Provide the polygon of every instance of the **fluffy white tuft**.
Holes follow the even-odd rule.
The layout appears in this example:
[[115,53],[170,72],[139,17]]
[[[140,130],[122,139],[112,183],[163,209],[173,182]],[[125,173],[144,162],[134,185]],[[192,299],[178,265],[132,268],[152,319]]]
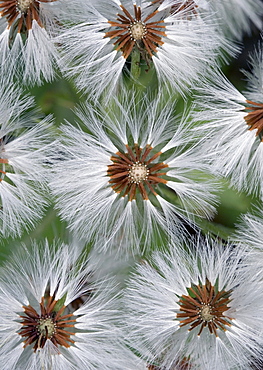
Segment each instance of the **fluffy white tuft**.
[[[127,287],[124,299],[124,308],[128,322],[124,332],[129,332],[128,338],[129,344],[139,352],[144,360],[151,364],[155,364],[161,368],[174,369],[175,364],[185,359],[189,362],[189,368],[207,370],[241,368],[249,368],[249,364],[260,354],[262,342],[261,332],[263,323],[262,316],[263,305],[261,283],[260,279],[252,273],[243,254],[244,250],[241,246],[225,245],[215,240],[198,238],[187,242],[188,253],[177,244],[169,245],[170,252],[155,252],[149,263],[145,262],[138,265],[136,270],[127,283]],[[189,332],[189,325],[180,327],[180,321],[176,316],[180,308],[179,301],[181,296],[190,294],[187,290],[193,284],[205,284],[207,279],[220,290],[230,291],[230,302],[226,314],[232,318],[231,325],[224,331],[217,328],[217,337],[205,327],[198,337],[200,327],[196,327]]]
[[10,25],[3,15],[1,19],[2,27],[0,31],[0,60],[1,72],[11,80],[15,76],[22,80],[24,85],[42,84],[44,80],[51,81],[55,76],[55,71],[58,66],[58,52],[55,44],[53,40],[54,36],[61,32],[61,24],[58,20],[61,12],[60,7],[63,7],[63,2],[58,0],[53,3],[48,1],[43,2],[39,1],[39,10],[34,10],[38,13],[40,24],[34,16],[32,23],[32,27],[25,31],[17,32],[17,24],[22,16],[19,10],[16,14],[16,18],[14,18]]
[[0,201],[1,205],[0,210],[0,214],[1,236],[20,235],[24,230],[28,230],[34,226],[36,222],[43,214],[47,201],[45,195],[47,192],[46,186],[48,170],[48,159],[49,145],[51,141],[49,130],[52,120],[51,116],[41,120],[38,113],[31,110],[33,103],[32,99],[28,97],[21,97],[19,89],[15,86],[9,90],[9,92],[4,84],[1,88],[0,106],[1,110],[0,145]]
[[259,29],[263,28],[262,27],[262,17],[263,13],[261,0],[230,0],[228,1],[210,1],[210,5],[218,19],[223,31],[227,34],[231,35],[238,40],[241,40],[244,33],[251,34],[251,26],[252,24]]
[[[127,63],[120,50],[116,51],[117,45],[113,45],[116,39],[108,37],[106,33],[112,29],[109,22],[116,22],[118,14],[122,14],[122,5],[134,16],[134,5],[141,6],[142,22],[149,15],[154,12],[157,6],[149,2],[135,1],[128,1],[100,0],[87,3],[80,1],[76,5],[74,15],[75,26],[72,26],[71,11],[65,19],[70,27],[56,39],[61,45],[63,54],[61,63],[64,73],[75,80],[78,87],[92,98],[96,99],[103,95],[107,100],[115,90],[122,88],[123,72],[129,73],[130,56]],[[217,31],[209,13],[197,14],[190,19],[181,11],[171,15],[166,7],[162,5],[150,20],[154,22],[163,21],[161,30],[166,34],[161,36],[162,40],[152,58],[153,64],[150,68],[155,68],[160,85],[174,88],[181,93],[191,87],[202,75],[210,63],[216,64],[215,60],[224,41]]]
[[[206,141],[203,150],[210,154],[215,173],[229,177],[232,185],[236,187],[239,191],[243,190],[251,194],[261,194],[263,186],[263,172],[261,164],[263,156],[263,144],[261,136],[257,134],[257,129],[250,130],[245,118],[249,112],[244,108],[249,106],[246,97],[235,88],[225,77],[220,74],[214,74],[202,87],[198,88],[198,94],[196,97],[195,103],[197,110],[193,115],[193,120],[198,124],[196,130],[203,135],[210,135]],[[254,92],[257,92],[257,102],[262,102],[263,95],[262,91],[258,91],[254,85]]]
[[[98,369],[109,370],[113,369],[122,370],[125,366],[125,350],[120,343],[121,337],[120,332],[115,324],[118,304],[118,298],[116,294],[116,284],[114,279],[106,279],[99,281],[94,280],[94,266],[86,254],[74,245],[65,245],[59,242],[50,245],[46,242],[42,244],[32,243],[31,247],[22,246],[0,270],[0,309],[1,313],[0,332],[0,358],[9,361],[1,365],[3,369],[15,370],[19,369],[36,370],[42,368],[46,369],[53,368],[57,370],[69,369],[74,370],[93,370]],[[34,352],[31,344],[23,348],[23,339],[18,333],[22,327],[21,323],[24,307],[30,305],[40,314],[40,299],[47,294],[53,295],[55,300],[59,300],[60,306],[65,305],[65,314],[72,314],[76,322],[72,330],[75,334],[70,337],[74,340],[68,348],[55,344],[48,338],[43,348],[39,348]],[[74,303],[78,298],[82,303],[76,307]]]
[[[161,91],[156,100],[143,99],[136,103],[135,95],[125,95],[122,101],[115,100],[107,107],[86,105],[82,110],[77,112],[84,129],[77,128],[68,124],[62,126],[61,144],[58,151],[65,155],[58,159],[54,166],[54,173],[51,185],[62,218],[68,221],[71,229],[77,232],[84,239],[103,237],[106,241],[105,248],[112,244],[117,244],[121,250],[130,244],[136,253],[140,250],[140,241],[145,246],[150,245],[155,235],[162,231],[180,233],[184,222],[192,223],[195,215],[204,217],[212,214],[214,210],[215,197],[212,193],[215,188],[215,184],[205,178],[204,173],[210,169],[205,160],[203,153],[198,150],[199,144],[189,141],[192,132],[186,117],[180,118],[173,118],[172,112],[175,107],[171,101],[164,102]],[[144,200],[138,192],[134,200],[129,201],[127,196],[122,197],[112,189],[107,173],[108,165],[112,164],[110,157],[119,150],[126,153],[126,143],[132,147],[136,143],[143,148],[149,145],[163,152],[161,161],[169,165],[167,175],[169,180],[164,186],[155,188],[159,196],[149,195],[149,200]],[[158,163],[155,159],[152,163]]]

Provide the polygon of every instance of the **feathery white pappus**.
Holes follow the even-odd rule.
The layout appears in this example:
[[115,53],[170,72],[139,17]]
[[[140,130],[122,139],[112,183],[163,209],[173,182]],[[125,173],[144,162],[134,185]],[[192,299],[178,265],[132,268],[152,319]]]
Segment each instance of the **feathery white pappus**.
[[230,39],[241,41],[245,33],[246,34],[250,35],[252,27],[256,27],[260,30],[262,27],[262,17],[263,13],[261,0],[230,0],[226,1],[222,0],[153,0],[152,3],[157,4],[161,4],[159,9],[170,7],[172,11],[177,11],[178,8],[191,10],[195,12],[202,12],[204,11],[209,12],[213,15],[215,24],[217,23],[217,30],[223,34],[230,42]]
[[42,216],[47,202],[47,188],[46,188],[48,169],[48,149],[52,139],[49,130],[53,119],[49,116],[43,119],[39,118],[39,113],[33,110],[34,104],[33,99],[27,96],[22,97],[20,89],[15,85],[12,87],[2,84],[0,88],[0,109],[1,113],[0,124],[0,235],[5,237],[21,235],[22,231],[31,229]]
[[72,370],[90,370],[135,369],[125,365],[129,358],[124,357],[119,330],[115,324],[119,301],[115,279],[107,278],[97,281],[93,275],[96,271],[87,254],[82,252],[74,245],[66,245],[58,241],[49,246],[47,241],[40,243],[32,241],[31,246],[20,245],[8,261],[0,269],[0,310],[1,314],[0,327],[0,347],[1,369],[6,370],[37,370],[41,369]]
[[258,207],[254,207],[252,211],[248,212],[241,217],[237,225],[237,229],[236,233],[232,236],[233,242],[238,242],[248,249],[249,261],[254,268],[252,273],[256,274],[256,270],[259,277],[262,282],[263,278],[263,238],[262,234],[263,220],[263,212],[260,205]]
[[229,178],[233,186],[250,194],[262,195],[263,183],[263,169],[262,165],[263,155],[263,54],[260,50],[253,53],[250,57],[250,63],[252,68],[252,72],[246,74],[248,80],[247,89],[244,93],[239,92],[222,74],[218,73],[212,74],[205,84],[197,88],[198,92],[194,103],[197,108],[196,112],[192,113],[193,119],[199,125],[196,130],[202,135],[210,133],[210,138],[207,140],[203,150],[211,154],[212,167],[215,173],[220,174]]
[[251,271],[251,267],[246,261],[246,256],[241,245],[224,245],[219,241],[200,237],[186,241],[181,246],[173,244],[169,246],[170,252],[155,252],[149,262],[143,262],[139,264],[128,281],[126,291],[124,295],[124,310],[126,317],[125,333],[129,339],[130,346],[136,350],[147,363],[153,365],[151,369],[177,369],[176,365],[180,368],[186,369],[219,370],[240,368],[247,369],[259,355],[262,348],[262,331],[263,321],[262,316],[263,304],[262,281]]
[[263,237],[262,233],[263,219],[263,213],[260,207],[253,209],[253,211],[247,213],[242,216],[239,223],[237,225],[237,230],[236,237],[240,243],[244,244],[249,248],[251,248],[260,253],[263,253]]
[[54,70],[58,65],[58,52],[55,44],[52,38],[59,33],[61,28],[61,23],[59,19],[60,8],[64,7],[64,1],[58,0],[0,0],[0,65],[3,73],[10,77],[14,75],[18,76],[25,85],[42,84],[44,80],[49,81],[53,79],[55,74]]
[[224,40],[215,29],[211,16],[197,12],[193,14],[189,9],[190,17],[185,9],[172,13],[165,7],[159,9],[158,5],[140,1],[130,1],[106,0],[90,1],[77,0],[73,1],[75,12],[73,16],[75,22],[71,22],[71,13],[64,17],[69,25],[68,30],[59,35],[57,40],[62,49],[63,72],[69,77],[73,77],[77,87],[86,93],[92,98],[97,99],[103,94],[106,99],[123,84],[123,72],[128,73],[131,56],[134,50],[140,53],[141,59],[147,64],[146,69],[155,69],[160,86],[171,87],[181,93],[193,86],[196,81],[202,77],[209,64],[216,64],[215,59]]
[[105,249],[110,243],[119,246],[119,252],[129,244],[136,252],[140,252],[140,243],[146,247],[163,230],[166,234],[173,233],[179,236],[184,230],[184,223],[192,223],[195,216],[208,217],[213,213],[216,196],[212,193],[217,187],[214,181],[203,175],[209,168],[199,147],[200,141],[196,141],[185,116],[174,118],[175,103],[170,100],[165,101],[161,90],[156,99],[151,100],[145,97],[136,101],[136,95],[123,92],[120,100],[115,99],[107,106],[93,106],[88,104],[78,109],[77,114],[83,129],[67,124],[61,126],[61,145],[54,150],[60,154],[53,167],[53,177],[50,184],[60,216],[69,222],[70,229],[78,233],[82,238],[103,237],[105,241]]
[[263,17],[262,0],[230,0],[226,1],[222,0],[208,0],[210,8],[218,19],[220,26],[221,31],[227,36],[241,41],[245,33],[246,34],[251,34],[252,25],[260,30],[263,24],[262,15]]

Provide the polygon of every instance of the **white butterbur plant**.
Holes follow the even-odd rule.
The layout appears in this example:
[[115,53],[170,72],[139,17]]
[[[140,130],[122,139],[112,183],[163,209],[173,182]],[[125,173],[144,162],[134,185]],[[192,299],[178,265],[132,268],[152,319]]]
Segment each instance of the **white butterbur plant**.
[[[140,263],[128,282],[124,300],[124,308],[127,319],[127,326],[131,333],[128,339],[130,346],[139,352],[149,365],[149,369],[175,369],[183,367],[191,369],[243,369],[252,367],[254,359],[261,353],[262,339],[261,335],[263,322],[261,318],[263,306],[261,281],[256,275],[252,275],[247,265],[244,249],[239,245],[224,245],[219,241],[199,238],[187,242],[188,254],[185,249],[180,250],[177,245],[169,245],[169,252],[155,252],[149,262]],[[253,292],[249,289],[253,285]]]
[[262,194],[263,182],[263,173],[261,164],[263,156],[263,86],[263,63],[262,44],[259,44],[260,49],[253,53],[250,57],[251,72],[245,72],[247,77],[247,90],[243,94],[221,74],[214,74],[209,81],[209,83],[200,87],[195,103],[197,107],[197,112],[193,114],[195,120],[201,123],[196,130],[210,131],[210,137],[207,142],[206,150],[211,153],[214,171],[230,178],[231,183],[239,190],[244,190],[252,194]]
[[9,76],[20,74],[22,81],[26,84],[41,84],[44,80],[49,81],[54,78],[58,60],[58,53],[53,38],[58,31],[59,27],[59,21],[58,19],[59,9],[62,5],[61,0],[0,0],[0,61],[1,67],[5,73],[11,75]]
[[263,174],[263,44],[262,40],[263,0],[0,0],[0,370],[263,370],[262,224]]
[[94,280],[93,276],[95,272],[92,261],[74,245],[66,245],[58,241],[50,246],[47,241],[41,244],[33,242],[30,248],[22,246],[0,270],[0,294],[1,300],[0,307],[1,311],[0,336],[1,343],[0,354],[3,370],[24,369],[74,369],[78,370],[95,369],[123,369],[122,349],[119,341],[118,328],[114,324],[116,312],[115,304],[116,300],[116,289],[113,279],[106,279],[99,281]]
[[47,160],[48,146],[51,140],[48,130],[51,124],[51,118],[49,117],[39,120],[38,114],[32,111],[25,112],[34,106],[31,97],[23,97],[14,89],[7,90],[7,87],[1,86],[0,108],[1,109],[0,128],[0,218],[1,237],[21,235],[24,230],[32,229],[36,222],[43,216],[44,210],[47,204],[47,191],[46,187],[48,166]]
[[[198,12],[193,12],[191,6],[182,7],[182,1],[175,1],[178,5],[176,13],[163,6],[159,9],[158,3],[137,1],[101,0],[88,2],[79,0],[74,2],[79,16],[78,20],[74,18],[75,26],[71,27],[58,38],[63,51],[62,61],[65,68],[65,74],[74,78],[78,87],[94,98],[100,97],[102,93],[107,97],[123,83],[123,72],[130,73],[132,77],[138,78],[138,64],[144,60],[146,72],[155,69],[160,86],[170,86],[181,92],[193,85],[194,81],[200,78],[209,63],[216,63],[216,56],[223,41],[218,35],[211,21],[207,21],[205,13],[201,16]],[[68,23],[71,18],[68,13]]]
[[[189,141],[190,127],[185,116],[172,118],[175,106],[170,99],[164,103],[161,92],[155,100],[144,99],[138,100],[134,94],[124,96],[121,102],[116,100],[107,110],[101,106],[99,113],[90,104],[77,111],[84,130],[68,124],[61,127],[63,134],[58,152],[60,153],[59,160],[54,166],[54,173],[51,185],[62,218],[68,221],[71,229],[79,234],[82,238],[102,237],[106,240],[105,247],[109,244],[119,245],[122,250],[122,240],[138,252],[141,243],[146,247],[151,245],[154,233],[158,233],[160,228],[169,233],[179,234],[183,232],[184,224],[194,222],[194,215],[208,217],[214,212],[215,194],[215,182],[206,179],[204,175],[209,169],[199,149],[199,141],[195,142],[194,137]],[[116,113],[111,114],[113,107]],[[61,180],[65,186],[61,188]],[[102,229],[99,225],[105,225]]]

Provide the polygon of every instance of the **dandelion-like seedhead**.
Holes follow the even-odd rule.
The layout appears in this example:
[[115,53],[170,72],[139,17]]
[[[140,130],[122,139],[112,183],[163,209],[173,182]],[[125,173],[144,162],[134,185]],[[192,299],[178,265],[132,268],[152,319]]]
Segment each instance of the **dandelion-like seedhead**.
[[262,324],[261,315],[263,305],[257,294],[261,294],[261,281],[252,273],[245,257],[244,250],[241,246],[223,245],[218,241],[200,239],[185,242],[190,248],[187,254],[178,244],[169,246],[169,252],[164,253],[156,252],[150,262],[138,265],[132,277],[128,280],[124,301],[124,308],[127,315],[127,325],[129,332],[129,344],[139,352],[144,359],[158,369],[174,369],[182,360],[189,369],[206,369],[247,368],[260,353]]
[[53,79],[54,75],[54,68],[56,68],[58,60],[58,54],[54,43],[52,39],[58,31],[60,26],[58,21],[59,15],[60,0],[0,0],[0,13],[1,17],[0,22],[1,29],[0,38],[0,65],[3,73],[10,77],[17,75],[26,85],[31,84],[41,84],[44,80],[49,81]]
[[[218,66],[239,51],[239,42],[244,34],[262,28],[263,0],[0,0],[0,253],[8,247],[10,256],[0,267],[0,357],[2,370],[233,370],[262,369],[263,328],[262,255],[263,243],[262,228],[263,212],[260,207],[255,212],[244,215],[229,241],[207,235],[208,229],[223,237],[231,230],[210,222],[216,210],[219,175],[225,176],[238,191],[244,190],[263,199],[263,42],[259,42],[257,50],[248,58],[249,71],[243,71],[247,79],[247,89],[241,94],[218,70]],[[63,122],[58,128],[50,114],[44,118],[33,108],[36,103],[19,88],[52,81],[57,72],[72,80],[74,87],[88,99],[74,110],[76,122]],[[71,233],[64,236],[72,241],[67,244],[60,241],[31,241],[31,235],[41,240],[43,231],[50,239],[57,232],[58,216]],[[45,86],[45,99],[38,99],[45,112],[50,106],[49,86]],[[36,229],[31,231],[43,215],[51,200],[58,213],[51,209]],[[57,103],[69,105],[64,92]],[[15,244],[14,238],[22,238],[24,244]]]
[[47,201],[45,197],[47,191],[46,187],[48,168],[48,150],[51,138],[48,132],[52,121],[51,116],[41,120],[38,114],[32,111],[33,101],[30,97],[21,98],[19,88],[16,93],[17,86],[8,89],[3,85],[0,89],[0,107],[1,111],[0,126],[0,214],[1,236],[15,236],[20,235],[25,230],[31,229],[43,214]]
[[56,1],[57,0],[38,0],[40,1],[32,0],[13,0],[9,1],[5,0],[1,0],[1,5],[2,11],[1,16],[6,18],[8,23],[9,28],[13,28],[12,29],[10,37],[10,41],[12,44],[11,35],[14,33],[28,33],[31,28],[32,30],[32,24],[34,19],[38,23],[40,27],[43,27],[40,17],[40,7],[41,3]]
[[117,297],[113,279],[106,279],[99,281],[94,280],[93,262],[74,245],[70,246],[58,243],[49,246],[47,242],[43,244],[33,243],[31,248],[20,246],[19,252],[14,253],[11,259],[0,269],[0,306],[1,312],[0,335],[1,344],[0,353],[3,370],[51,368],[59,369],[124,369],[124,363],[123,352],[120,343],[121,337],[117,328],[114,324],[116,312],[115,304]]
[[[68,125],[62,126],[60,153],[64,153],[64,157],[54,165],[54,174],[51,185],[62,218],[69,221],[70,228],[84,238],[104,237],[106,249],[109,244],[118,245],[120,251],[130,245],[136,251],[140,251],[140,245],[149,246],[155,233],[164,232],[164,236],[170,233],[180,234],[184,228],[183,223],[192,223],[194,215],[209,216],[213,210],[214,196],[211,192],[215,185],[203,178],[202,171],[209,170],[202,154],[199,150],[199,143],[192,141],[192,146],[189,140],[191,130],[186,117],[173,119],[174,104],[170,100],[164,103],[161,92],[156,100],[143,99],[136,103],[135,94],[123,96],[121,101],[115,99],[111,105],[104,107],[100,106],[94,107],[88,105],[77,112],[85,131]],[[61,188],[61,180],[65,186]]]
[[[251,76],[249,83],[249,91],[242,94],[221,74],[212,75],[210,80],[203,87],[198,88],[199,92],[195,103],[199,111],[193,114],[194,119],[199,125],[198,130],[203,133],[210,132],[210,138],[207,140],[205,150],[211,153],[212,160],[215,173],[219,173],[229,178],[233,186],[240,190],[246,191],[251,194],[262,195],[263,175],[261,162],[263,157],[263,91],[258,88],[262,80],[263,75],[261,66],[262,58],[259,61],[258,54],[254,54],[258,57],[254,59],[254,70],[251,74],[247,74],[248,78]],[[252,81],[256,83],[256,78],[255,74],[257,74],[257,82],[252,93]]]
[[[70,28],[58,38],[63,50],[63,63],[65,67],[65,75],[73,77],[78,87],[89,94],[93,98],[99,98],[103,93],[106,100],[123,83],[123,72],[129,73],[134,53],[139,54],[138,68],[142,67],[147,70],[155,69],[160,85],[172,87],[181,92],[193,85],[210,63],[215,63],[215,57],[222,42],[215,31],[212,22],[206,20],[206,15],[194,14],[191,7],[181,7],[175,12],[171,12],[164,6],[159,9],[159,4],[137,1],[98,0],[84,4],[83,0],[76,4],[76,14],[79,14],[79,20],[73,19],[76,25]],[[190,17],[185,13],[190,12]]]

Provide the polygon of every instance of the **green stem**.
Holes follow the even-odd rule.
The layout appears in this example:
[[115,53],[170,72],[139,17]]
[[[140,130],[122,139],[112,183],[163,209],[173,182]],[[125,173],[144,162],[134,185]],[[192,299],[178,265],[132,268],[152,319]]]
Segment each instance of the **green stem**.
[[141,73],[140,62],[140,51],[136,48],[132,51],[131,56],[131,78],[135,81],[137,81],[139,78]]

